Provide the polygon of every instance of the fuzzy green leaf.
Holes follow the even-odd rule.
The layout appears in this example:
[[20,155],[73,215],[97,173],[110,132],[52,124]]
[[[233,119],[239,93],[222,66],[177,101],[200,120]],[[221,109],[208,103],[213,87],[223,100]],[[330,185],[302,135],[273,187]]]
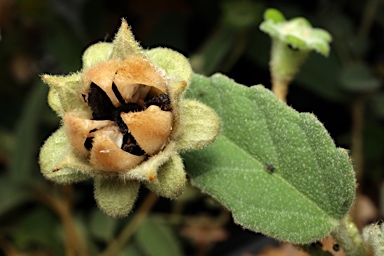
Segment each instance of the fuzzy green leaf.
[[274,237],[280,240],[296,243],[307,243],[318,240],[335,228],[351,206],[355,195],[355,180],[352,166],[346,151],[335,147],[334,143],[323,126],[313,114],[299,113],[280,101],[268,90],[261,86],[246,87],[238,84],[222,75],[215,75],[210,78],[194,75],[187,97],[197,98],[217,111],[222,120],[223,125],[221,134],[213,144],[206,149],[184,154],[186,169],[191,179],[192,184],[214,197],[231,211],[236,222],[248,229]]
[[47,94],[47,88],[39,82],[35,82],[34,87],[27,99],[27,101],[23,109],[22,114],[17,125],[15,147],[11,157],[10,168],[10,177],[13,181],[24,182],[29,179],[35,161],[34,154],[34,149],[36,141],[36,135],[38,131],[38,126],[40,119],[41,112],[45,103],[44,99]]

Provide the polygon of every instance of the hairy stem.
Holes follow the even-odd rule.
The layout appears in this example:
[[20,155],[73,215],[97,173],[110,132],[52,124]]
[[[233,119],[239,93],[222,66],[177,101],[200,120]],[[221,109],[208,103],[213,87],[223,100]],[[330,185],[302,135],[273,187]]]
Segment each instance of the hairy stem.
[[289,82],[285,80],[273,79],[272,80],[272,91],[281,101],[286,102],[286,99],[288,91]]

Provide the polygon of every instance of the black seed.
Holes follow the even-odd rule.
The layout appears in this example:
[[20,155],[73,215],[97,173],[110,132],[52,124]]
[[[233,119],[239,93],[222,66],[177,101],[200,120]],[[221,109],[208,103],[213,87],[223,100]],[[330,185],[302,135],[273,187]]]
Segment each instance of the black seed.
[[323,245],[320,241],[316,241],[316,242],[310,244],[310,246],[313,248],[320,249],[324,246]]
[[123,120],[122,119],[120,115],[121,112],[119,110],[115,110],[113,113],[113,120],[117,125],[120,131],[123,135],[127,134],[129,131],[127,126]]
[[112,89],[115,95],[121,104],[125,104],[126,103],[118,89],[114,82],[112,84]]
[[123,139],[124,143],[121,148],[125,151],[134,155],[140,156],[145,154],[145,151],[141,149],[141,148],[137,143],[133,136],[131,134],[127,133],[128,134],[125,134]]
[[145,150],[144,152],[138,145],[129,144],[131,145],[125,145],[121,148],[125,151],[129,153],[134,155],[141,156],[145,154]]
[[[121,113],[135,112],[144,110],[143,107],[136,103],[127,103],[125,102],[116,85],[112,82],[112,90],[122,106],[115,107],[105,91],[101,89],[97,84],[91,82],[88,98],[83,94],[83,98],[89,105],[92,111],[92,116],[93,120],[110,120],[115,122],[123,136],[123,144],[121,148],[125,151],[134,155],[140,156],[146,154],[146,153],[137,143],[133,136],[129,132],[128,126],[125,123],[121,117]],[[145,108],[151,105],[158,105],[161,109],[166,110],[170,102],[168,95],[164,94],[160,94],[146,102]],[[84,147],[89,150],[92,150],[93,137],[88,137],[84,143]],[[92,129],[89,133],[95,132],[98,129]]]
[[88,96],[88,104],[90,107],[92,111],[92,116],[94,120],[113,120],[112,112],[113,112],[114,107],[111,101],[106,93],[100,87],[93,83],[91,83],[90,88],[90,90]]
[[117,109],[121,112],[127,113],[131,112],[135,112],[142,111],[143,109],[143,107],[142,107],[136,103],[126,103],[124,104]]
[[168,110],[168,105],[171,103],[170,100],[169,96],[166,94],[160,94],[146,101],[144,105],[145,107],[146,108],[147,108],[152,105],[155,105],[159,107],[163,110]]
[[87,138],[84,143],[84,147],[88,150],[91,150],[93,145],[93,138],[95,137],[87,137]]

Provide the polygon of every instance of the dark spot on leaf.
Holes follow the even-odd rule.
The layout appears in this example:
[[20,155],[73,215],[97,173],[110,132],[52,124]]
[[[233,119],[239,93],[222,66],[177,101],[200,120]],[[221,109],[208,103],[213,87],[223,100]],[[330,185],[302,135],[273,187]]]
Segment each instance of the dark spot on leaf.
[[275,167],[271,164],[269,163],[267,163],[266,162],[265,167],[267,170],[268,171],[271,173],[273,173],[275,171]]

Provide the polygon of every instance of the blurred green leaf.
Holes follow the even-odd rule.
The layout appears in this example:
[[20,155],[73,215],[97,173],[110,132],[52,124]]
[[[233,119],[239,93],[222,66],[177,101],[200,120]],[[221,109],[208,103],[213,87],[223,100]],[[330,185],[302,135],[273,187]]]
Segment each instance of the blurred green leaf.
[[[98,245],[99,245],[98,240],[96,240],[93,232],[92,227],[90,227],[89,219],[86,218],[89,216],[84,216],[82,212],[78,211],[74,212],[75,216],[74,217],[74,222],[80,238],[81,239],[81,243],[85,245],[86,249],[87,249],[88,255],[97,255],[99,254],[99,250]],[[94,210],[90,213],[93,214]],[[92,219],[92,214],[91,217]]]
[[262,15],[264,10],[264,4],[260,2],[256,2],[248,0],[228,0],[221,3],[221,8],[223,13],[222,22],[226,25],[240,30],[243,29],[249,28],[249,27],[258,25],[262,19]]
[[117,256],[141,256],[144,254],[140,253],[140,251],[132,244],[130,244],[126,246],[121,250],[120,251]]
[[[363,142],[364,155],[367,159],[367,161],[371,162],[375,160],[380,162],[383,158],[384,152],[384,127],[374,120],[370,119],[368,119],[364,124],[364,144]],[[371,174],[371,170],[367,174]],[[384,171],[381,171],[383,175],[384,175]]]
[[60,65],[63,71],[63,73],[72,72],[75,70],[81,70],[81,58],[85,45],[77,36],[74,30],[67,24],[63,22],[58,20],[54,20],[53,24],[49,24],[50,27],[47,31],[46,46],[49,51],[55,58]]
[[36,162],[36,154],[37,156],[36,148],[37,144],[36,137],[37,131],[41,116],[41,111],[46,103],[46,99],[48,91],[48,88],[39,81],[37,81],[33,84],[33,88],[28,96],[24,106],[19,120],[17,124],[16,133],[16,144],[11,159],[9,174],[11,179],[14,181],[22,182],[28,180],[31,173]]
[[149,216],[140,226],[135,235],[136,241],[139,247],[144,251],[147,256],[173,256],[183,255],[180,243],[175,236],[171,227],[165,224],[165,220],[155,217]]
[[354,200],[355,192],[354,172],[346,150],[337,148],[326,130],[313,114],[299,113],[280,101],[268,90],[261,86],[245,87],[222,75],[215,75],[210,78],[195,75],[186,96],[199,99],[216,110],[221,118],[223,126],[221,134],[213,144],[205,149],[184,154],[186,169],[192,183],[206,193],[212,196],[233,212],[235,222],[250,230],[263,233],[281,240],[296,243],[308,243],[322,238],[332,230],[349,210]]
[[239,34],[235,31],[231,29],[224,28],[220,28],[216,33],[212,35],[200,51],[194,55],[190,58],[191,64],[194,71],[199,73],[206,74],[211,74],[215,71],[219,69],[220,65],[225,61],[226,56],[232,51],[236,48],[236,44]]
[[379,93],[375,95],[374,95],[372,99],[371,106],[373,110],[373,111],[377,116],[378,117],[382,119],[384,118],[384,93]]
[[[174,49],[178,49],[178,51],[187,51],[187,20],[184,14],[176,12],[169,15],[164,16],[159,20],[158,20],[150,32],[145,38],[145,46],[149,46],[150,48],[155,47],[161,46],[165,47],[170,46]],[[133,32],[135,33],[135,28],[133,28]]]
[[376,89],[380,86],[381,81],[373,76],[371,71],[368,66],[364,63],[358,63],[356,64],[348,65],[342,68],[340,75],[340,81],[343,89],[349,92],[355,93],[368,92],[372,91]]
[[27,0],[19,0],[17,2],[19,10],[19,15],[24,18],[28,18],[30,20],[37,20],[43,23],[46,15],[49,11],[49,5],[48,0],[35,1]]
[[295,79],[298,83],[301,86],[332,101],[344,101],[347,99],[347,95],[342,91],[340,89],[338,78],[341,67],[340,63],[334,54],[331,53],[327,59],[318,54],[311,54],[307,60],[302,67]]
[[327,29],[330,31],[333,36],[339,40],[342,39],[349,40],[355,32],[355,28],[354,21],[348,16],[344,13],[338,12],[324,20],[326,24]]
[[113,237],[117,227],[117,220],[110,217],[106,215],[99,210],[95,208],[93,210],[91,214],[90,225],[90,230],[93,236],[97,238],[106,242],[110,241]]
[[23,186],[12,180],[9,180],[8,176],[2,175],[4,176],[0,176],[0,216],[7,212],[8,211],[15,208],[28,201],[32,199],[32,197],[29,191]]
[[356,36],[353,36],[347,40],[344,38],[345,42],[346,41],[353,56],[356,56],[362,59],[364,59],[366,55],[370,49],[369,46],[369,42],[370,44],[369,39]]
[[0,153],[6,153],[4,154],[10,155],[10,154],[14,147],[16,138],[15,138],[14,134],[0,127]]
[[50,211],[44,208],[40,207],[39,208],[33,209],[26,212],[26,216],[20,220],[20,221],[16,226],[12,235],[17,246],[21,248],[26,249],[29,247],[40,247],[53,249],[54,242],[55,238],[54,227],[58,225],[57,219],[53,215]]

